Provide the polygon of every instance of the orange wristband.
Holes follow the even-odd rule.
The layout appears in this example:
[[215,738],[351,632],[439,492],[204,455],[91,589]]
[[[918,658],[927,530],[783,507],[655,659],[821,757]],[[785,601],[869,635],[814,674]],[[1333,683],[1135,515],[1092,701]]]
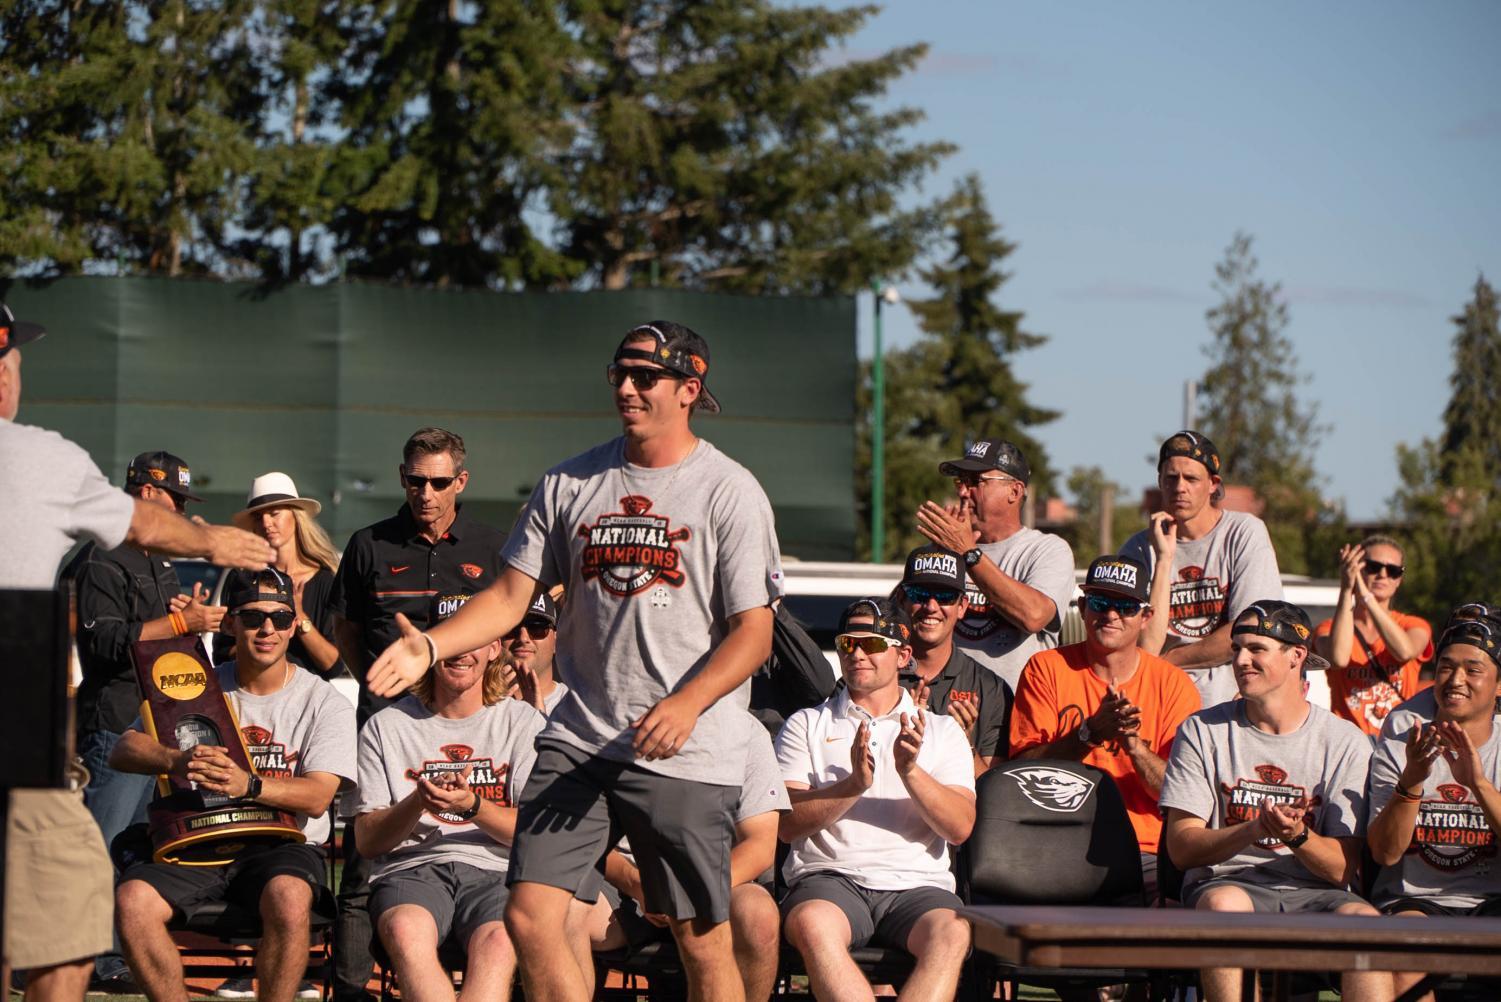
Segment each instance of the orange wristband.
[[188,630],[185,618],[180,612],[173,612],[169,614],[169,619],[174,632],[174,636],[182,636],[186,634]]

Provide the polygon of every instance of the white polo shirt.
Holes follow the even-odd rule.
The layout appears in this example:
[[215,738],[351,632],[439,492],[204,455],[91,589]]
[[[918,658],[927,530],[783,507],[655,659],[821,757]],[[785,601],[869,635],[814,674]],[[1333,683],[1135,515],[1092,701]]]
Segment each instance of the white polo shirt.
[[[808,872],[830,870],[846,875],[862,887],[874,890],[895,890],[927,885],[952,891],[955,887],[945,840],[928,826],[897,773],[892,752],[901,731],[900,714],[913,714],[916,707],[905,688],[894,710],[877,719],[853,702],[843,687],[819,706],[799,710],[787,720],[775,743],[783,781],[817,789],[831,785],[850,775],[851,747],[861,721],[870,724],[870,748],[875,761],[873,786],[832,826],[793,842],[783,872],[789,884]],[[948,716],[929,713],[917,765],[943,785],[975,790],[973,753],[961,728]]]

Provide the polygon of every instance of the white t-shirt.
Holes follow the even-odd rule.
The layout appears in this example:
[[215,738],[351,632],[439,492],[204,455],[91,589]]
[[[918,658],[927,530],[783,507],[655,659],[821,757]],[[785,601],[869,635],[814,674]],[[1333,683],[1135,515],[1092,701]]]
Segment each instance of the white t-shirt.
[[[853,702],[843,687],[822,704],[797,711],[785,723],[775,743],[783,781],[816,789],[834,784],[849,775],[852,743],[862,721],[870,725],[870,748],[876,764],[873,785],[839,820],[825,829],[794,841],[783,871],[789,883],[814,871],[834,871],[848,876],[861,886],[873,890],[895,890],[927,885],[953,891],[955,884],[945,840],[934,832],[918,810],[896,770],[892,751],[901,732],[900,714],[914,715],[916,707],[906,689],[892,711],[877,719]],[[927,712],[925,733],[917,764],[942,785],[974,791],[974,759],[963,730],[950,717]]]
[[1027,632],[991,606],[989,599],[970,577],[966,589],[970,607],[956,625],[954,639],[961,650],[1006,681],[1016,692],[1022,668],[1035,652],[1057,647],[1063,614],[1071,600],[1074,588],[1074,558],[1069,544],[1059,536],[1024,527],[1000,542],[978,544],[978,548],[1006,575],[1048,596],[1054,602],[1054,615],[1039,632]]

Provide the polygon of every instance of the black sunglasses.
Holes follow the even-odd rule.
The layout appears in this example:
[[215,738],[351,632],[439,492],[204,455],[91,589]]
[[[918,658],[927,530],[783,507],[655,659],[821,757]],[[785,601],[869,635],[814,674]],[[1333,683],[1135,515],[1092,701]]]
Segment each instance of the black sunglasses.
[[402,478],[403,482],[409,489],[420,492],[427,485],[431,485],[435,492],[441,492],[449,488],[456,480],[457,476],[441,477],[427,477],[403,473]]
[[625,367],[615,364],[607,366],[607,380],[612,387],[619,388],[628,377],[638,391],[649,391],[655,387],[659,380],[667,378],[680,380],[686,378],[680,374],[663,368],[635,366]]
[[505,635],[505,639],[518,639],[523,629],[533,641],[543,639],[551,633],[554,628],[553,624],[543,619],[526,619],[509,633]]
[[931,599],[936,601],[940,606],[949,606],[957,603],[962,596],[962,592],[955,589],[933,589],[916,585],[904,585],[904,591],[909,602],[913,604],[924,604]]
[[1086,596],[1086,603],[1089,610],[1094,613],[1102,615],[1113,610],[1125,619],[1139,614],[1143,610],[1145,603],[1136,600],[1121,598],[1114,598],[1102,595],[1093,594]]
[[1383,568],[1391,579],[1400,579],[1405,571],[1404,565],[1383,562],[1370,559],[1365,559],[1363,566],[1364,573],[1368,576],[1375,577]]
[[292,626],[295,619],[295,613],[291,610],[282,609],[270,612],[251,609],[237,610],[234,614],[244,627],[253,630],[259,630],[265,621],[269,618],[274,628],[279,631],[286,630]]

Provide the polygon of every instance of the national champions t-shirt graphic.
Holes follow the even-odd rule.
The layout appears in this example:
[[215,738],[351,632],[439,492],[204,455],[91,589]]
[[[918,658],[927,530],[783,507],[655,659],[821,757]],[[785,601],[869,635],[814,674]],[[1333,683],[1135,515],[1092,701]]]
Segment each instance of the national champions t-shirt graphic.
[[1206,577],[1202,566],[1189,566],[1180,569],[1178,581],[1172,583],[1170,597],[1170,625],[1173,632],[1182,637],[1198,639],[1206,636],[1221,624],[1226,604],[1225,590],[1218,577]]
[[[441,777],[457,775],[469,767],[468,785],[477,795],[502,807],[511,806],[505,787],[506,779],[509,773],[509,762],[495,763],[491,757],[474,758],[474,749],[469,746],[455,743],[441,746],[439,751],[443,758],[423,761],[421,770],[406,770],[406,778],[414,782],[420,777],[433,781]],[[447,823],[456,824],[471,823],[449,812],[438,812],[434,816]]]
[[641,495],[628,495],[620,499],[621,510],[600,516],[593,525],[582,524],[577,534],[586,540],[582,553],[581,570],[584,580],[597,580],[603,589],[617,597],[627,597],[642,592],[658,581],[679,588],[687,581],[678,544],[689,540],[691,533],[686,527],[672,529],[670,517],[650,512],[654,501]]
[[999,631],[1005,631],[1005,634],[1019,634],[1017,628],[1008,620],[991,608],[989,596],[970,583],[966,588],[966,595],[970,603],[965,614],[956,624],[956,632],[964,639],[974,641],[990,638]]
[[1495,838],[1487,823],[1482,806],[1469,800],[1469,792],[1462,784],[1446,783],[1437,787],[1438,800],[1424,799],[1420,804],[1410,852],[1415,853],[1426,863],[1437,869],[1450,872],[1476,865],[1476,872],[1482,876],[1488,871],[1490,859],[1496,855]]
[[293,778],[299,753],[295,751],[287,752],[285,744],[274,741],[274,736],[269,729],[256,725],[246,725],[240,729],[256,773],[262,777]]
[[[1234,786],[1220,783],[1224,800],[1224,825],[1228,826],[1254,820],[1260,815],[1263,804],[1278,803],[1291,805],[1306,804],[1307,809],[1303,819],[1310,829],[1316,828],[1314,810],[1321,802],[1321,797],[1308,797],[1306,789],[1302,786],[1289,784],[1287,772],[1279,766],[1264,764],[1255,766],[1256,779],[1239,778]],[[1259,839],[1256,844],[1262,848],[1273,849],[1282,844],[1275,839]]]

